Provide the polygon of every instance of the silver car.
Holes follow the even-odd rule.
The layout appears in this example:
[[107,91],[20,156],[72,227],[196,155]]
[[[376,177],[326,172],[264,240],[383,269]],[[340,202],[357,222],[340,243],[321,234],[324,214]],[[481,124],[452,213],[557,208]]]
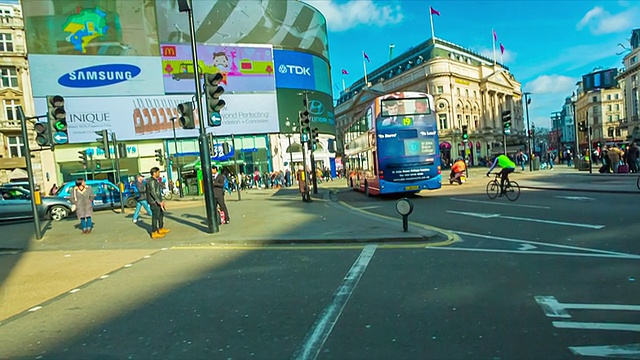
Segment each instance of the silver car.
[[[31,203],[31,194],[29,191],[19,187],[0,187],[0,221],[7,220],[28,219],[33,217]],[[40,206],[38,204],[38,210],[40,217],[59,221],[65,218],[75,211],[75,206],[69,200],[56,197],[42,197]]]

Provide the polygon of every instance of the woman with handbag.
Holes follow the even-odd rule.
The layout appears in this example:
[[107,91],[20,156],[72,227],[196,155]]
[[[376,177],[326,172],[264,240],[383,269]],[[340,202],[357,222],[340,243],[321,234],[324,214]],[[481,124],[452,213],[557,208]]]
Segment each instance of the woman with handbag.
[[81,223],[81,227],[83,234],[87,234],[91,232],[93,226],[92,225],[93,202],[95,195],[90,187],[87,187],[84,179],[78,178],[76,181],[76,186],[72,189],[71,200],[76,206],[76,213]]

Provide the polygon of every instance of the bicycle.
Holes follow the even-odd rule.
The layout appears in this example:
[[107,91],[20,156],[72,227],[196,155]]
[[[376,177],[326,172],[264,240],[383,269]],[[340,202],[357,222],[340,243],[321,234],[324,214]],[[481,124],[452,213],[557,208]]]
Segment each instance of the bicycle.
[[[506,180],[504,187],[504,192],[507,199],[511,201],[515,201],[519,198],[520,194],[520,188],[516,181]],[[495,199],[500,193],[501,186],[500,185],[500,173],[493,173],[494,179],[490,181],[487,185],[486,190],[487,196],[491,199]]]
[[638,177],[637,182],[636,184],[638,189],[640,190],[640,177]]

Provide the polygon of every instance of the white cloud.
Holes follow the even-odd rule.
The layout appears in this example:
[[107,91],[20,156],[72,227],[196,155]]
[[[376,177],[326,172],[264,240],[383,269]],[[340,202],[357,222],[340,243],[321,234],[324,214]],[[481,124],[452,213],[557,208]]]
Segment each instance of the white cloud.
[[569,94],[575,89],[575,85],[578,80],[577,79],[561,75],[543,75],[524,85],[524,90],[536,94],[560,94],[564,95]]
[[327,26],[330,31],[338,32],[347,30],[362,25],[373,25],[382,27],[386,25],[395,24],[399,23],[403,20],[404,16],[399,5],[382,5],[374,3],[373,0],[353,0],[342,3],[337,3],[331,0],[306,0],[305,2],[316,8],[324,15],[327,20]]
[[632,8],[617,14],[612,14],[605,10],[600,6],[596,6],[585,14],[576,26],[576,30],[581,30],[587,27],[592,34],[597,35],[629,31],[633,26],[638,14],[638,8]]
[[[505,47],[505,53],[501,55],[499,47],[499,43],[496,46],[496,60],[503,63],[504,65],[509,66],[509,64],[514,62],[518,54],[511,51]],[[492,60],[494,55],[493,49],[485,48],[475,48],[474,51]]]

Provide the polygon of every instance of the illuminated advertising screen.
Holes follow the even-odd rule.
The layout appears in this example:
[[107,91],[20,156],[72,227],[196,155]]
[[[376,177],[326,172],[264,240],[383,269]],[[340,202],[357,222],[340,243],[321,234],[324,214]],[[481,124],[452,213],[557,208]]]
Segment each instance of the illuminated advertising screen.
[[[308,97],[308,110],[310,114],[311,127],[318,127],[319,133],[335,135],[335,120],[333,104],[333,100],[330,95],[320,92],[315,92],[309,91],[307,95]],[[278,112],[280,124],[280,133],[298,133],[291,130],[286,124],[287,120],[292,124],[298,123],[299,112],[303,107],[303,96],[300,90],[296,89],[277,89],[278,107]]]
[[[239,1],[219,0],[199,1],[192,1],[197,43],[211,44],[271,44],[293,49],[303,49],[329,59],[326,20],[319,11],[301,1]],[[177,0],[157,0],[156,5],[160,43],[188,44],[190,40],[188,18],[185,14],[178,11]]]
[[[219,45],[197,45],[199,73],[221,73],[224,77],[220,85],[225,88],[225,92],[242,93],[269,92],[275,95],[275,79],[274,74],[273,51],[271,45],[248,45],[238,44],[228,45],[223,44]],[[191,46],[182,44],[161,44],[162,60],[162,70],[165,94],[195,93],[194,79],[195,78]]]
[[286,50],[274,50],[274,58],[276,87],[318,91],[331,95],[331,84],[329,72],[329,66],[326,61],[317,56],[302,52]]
[[21,0],[24,13],[27,48],[30,54],[68,55],[150,56],[158,56],[159,52],[155,2],[144,0],[95,0],[91,1],[77,0]]

